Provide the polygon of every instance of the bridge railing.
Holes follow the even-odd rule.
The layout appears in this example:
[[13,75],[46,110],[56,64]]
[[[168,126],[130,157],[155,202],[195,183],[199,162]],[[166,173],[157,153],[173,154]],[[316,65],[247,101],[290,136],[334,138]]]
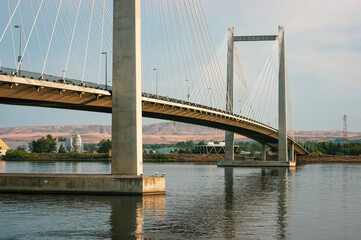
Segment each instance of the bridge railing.
[[[100,84],[89,82],[87,82],[83,81],[83,83],[79,80],[74,79],[70,78],[65,78],[52,75],[44,74],[33,72],[21,70],[21,76],[22,78],[26,78],[45,81],[51,82],[60,83],[77,86],[81,86],[98,89],[111,91],[112,87],[110,86],[105,86],[104,84]],[[0,67],[0,74],[3,75],[16,76],[16,69],[12,68]]]
[[[31,79],[52,82],[70,85],[87,87],[97,89],[106,90],[110,92],[112,91],[112,86],[106,86],[102,84],[98,84],[90,82],[83,81],[83,83],[79,80],[68,78],[56,77],[58,76],[44,74],[42,75],[39,73],[21,70],[21,77]],[[251,121],[258,124],[272,129],[276,132],[278,130],[261,122],[231,112],[227,112],[226,110],[221,109],[200,104],[196,103],[164,96],[154,94],[150,93],[142,92],[142,97],[144,97],[166,101],[186,105],[206,109],[212,111],[229,115],[246,120]],[[0,70],[0,75],[15,76],[16,69],[11,68],[1,67]]]

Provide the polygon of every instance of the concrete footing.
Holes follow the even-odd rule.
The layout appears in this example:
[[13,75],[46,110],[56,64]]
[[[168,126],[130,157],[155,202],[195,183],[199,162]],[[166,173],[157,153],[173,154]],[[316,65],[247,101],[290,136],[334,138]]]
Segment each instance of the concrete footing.
[[0,192],[27,193],[59,193],[82,194],[104,194],[127,195],[140,195],[165,194],[165,177],[136,176],[116,175],[72,174],[35,174],[13,173],[2,173],[0,176]]
[[296,162],[292,162],[272,161],[218,161],[217,164],[218,167],[294,167],[296,166]]

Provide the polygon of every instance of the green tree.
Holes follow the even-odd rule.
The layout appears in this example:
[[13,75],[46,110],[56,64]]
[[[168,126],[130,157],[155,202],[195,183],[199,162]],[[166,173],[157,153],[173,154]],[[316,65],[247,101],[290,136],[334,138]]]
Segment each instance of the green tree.
[[110,140],[108,139],[105,139],[101,140],[98,144],[98,153],[109,153],[109,152],[112,148],[112,144]]
[[255,156],[255,153],[253,149],[252,148],[249,155],[252,157]]
[[203,141],[199,141],[198,144],[199,145],[206,145],[206,143],[202,140]]
[[61,144],[58,150],[58,153],[65,153],[66,152],[64,147],[63,144]]
[[20,150],[15,150],[11,149],[7,151],[5,156],[2,158],[5,160],[38,160],[39,158],[39,157],[37,153],[30,153]]
[[193,141],[189,140],[185,142],[186,148],[186,150],[193,151],[195,149],[195,145]]
[[88,153],[93,153],[98,151],[98,149],[97,144],[84,144],[84,150]]
[[56,138],[53,138],[49,133],[45,138],[43,137],[37,140],[32,140],[29,144],[29,148],[32,153],[42,153],[46,152],[47,153],[54,152],[57,150],[56,147]]
[[26,149],[26,145],[19,145],[19,147],[18,145],[16,149],[19,150],[24,151],[25,153]]
[[180,149],[186,149],[186,144],[183,140],[182,142],[178,142],[176,143],[176,147]]
[[65,142],[67,140],[63,137],[58,137],[58,142]]

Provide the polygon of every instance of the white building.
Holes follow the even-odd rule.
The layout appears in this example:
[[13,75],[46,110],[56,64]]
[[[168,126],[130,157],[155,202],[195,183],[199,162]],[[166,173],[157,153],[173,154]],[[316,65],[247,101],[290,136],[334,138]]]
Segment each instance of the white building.
[[66,138],[65,145],[65,149],[69,152],[79,152],[77,153],[83,152],[83,145],[81,137],[79,134],[75,134],[70,138]]
[[[207,154],[224,154],[225,152],[225,142],[213,143],[215,142],[208,142],[208,144],[206,145],[195,145],[195,149],[198,153]],[[238,145],[234,145],[234,151],[235,153],[239,146]]]

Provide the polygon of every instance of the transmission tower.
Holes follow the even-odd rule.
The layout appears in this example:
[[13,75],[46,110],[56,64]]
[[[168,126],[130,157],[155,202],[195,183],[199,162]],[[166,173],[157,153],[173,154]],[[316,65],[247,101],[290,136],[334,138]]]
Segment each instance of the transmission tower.
[[347,143],[347,117],[346,113],[343,117],[343,130],[342,132],[343,142],[342,146],[343,152],[345,155],[349,155],[350,151],[349,150],[349,145]]
[[343,143],[346,144],[347,142],[347,117],[346,113],[343,117],[343,132],[342,130]]

